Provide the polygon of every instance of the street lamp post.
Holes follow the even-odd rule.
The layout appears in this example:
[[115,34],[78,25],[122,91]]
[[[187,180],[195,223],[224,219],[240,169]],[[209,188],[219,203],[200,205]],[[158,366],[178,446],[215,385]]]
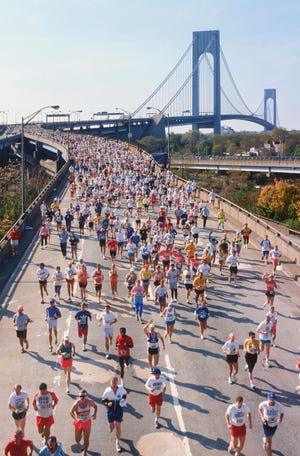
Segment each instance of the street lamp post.
[[24,127],[28,124],[42,111],[48,108],[51,108],[56,110],[59,109],[59,105],[51,105],[49,106],[45,106],[37,110],[33,113],[27,116],[21,118],[21,204],[21,210],[22,216],[24,215],[26,207],[26,199],[25,178],[25,162],[24,139]]
[[131,139],[132,139],[131,124],[132,115],[131,112],[125,109],[116,107],[115,109],[118,110],[124,111],[128,116],[128,141],[130,147]]
[[164,117],[167,119],[167,165],[168,169],[170,169],[171,161],[170,141],[170,128],[169,115],[158,108],[150,106],[148,106],[147,109],[149,110],[154,109]]

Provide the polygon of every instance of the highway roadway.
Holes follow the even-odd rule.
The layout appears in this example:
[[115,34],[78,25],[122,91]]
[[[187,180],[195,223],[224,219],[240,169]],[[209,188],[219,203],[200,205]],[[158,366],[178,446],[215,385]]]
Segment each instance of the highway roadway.
[[[125,373],[125,386],[128,390],[128,404],[124,414],[121,445],[123,454],[148,456],[153,455],[203,456],[209,454],[217,456],[227,454],[229,434],[223,417],[228,405],[234,402],[236,396],[241,395],[250,408],[253,418],[253,429],[248,431],[245,448],[242,454],[250,456],[264,454],[262,447],[262,430],[257,408],[269,390],[275,391],[284,407],[285,417],[274,438],[274,454],[284,456],[298,456],[299,414],[299,398],[294,391],[298,381],[295,366],[299,358],[299,287],[284,271],[277,274],[279,290],[275,299],[276,309],[279,313],[277,347],[271,349],[271,366],[267,371],[262,365],[262,354],[254,371],[256,390],[250,389],[242,353],[239,361],[240,369],[237,384],[228,384],[227,368],[221,348],[229,333],[233,331],[241,346],[250,329],[254,331],[258,323],[264,319],[264,286],[260,278],[263,271],[272,269],[263,265],[256,239],[251,240],[249,249],[242,249],[238,289],[227,283],[227,275],[220,276],[216,265],[213,266],[208,291],[209,327],[205,341],[200,339],[198,327],[193,317],[193,306],[186,303],[184,288],[179,288],[179,301],[175,309],[179,312],[172,345],[166,342],[166,350],[161,352],[159,365],[167,379],[167,389],[162,410],[161,429],[154,429],[154,419],[147,404],[147,395],[144,385],[149,375],[147,360],[146,340],[141,323],[135,320],[124,283],[124,277],[129,268],[127,259],[117,259],[116,263],[120,276],[118,297],[112,301],[108,279],[110,259],[102,259],[95,236],[84,235],[79,244],[80,255],[87,265],[90,276],[98,261],[102,264],[105,278],[102,304],[97,304],[92,281],[88,283],[88,307],[94,317],[89,329],[88,351],[83,352],[81,342],[78,338],[74,316],[80,305],[78,287],[72,304],[68,302],[65,283],[62,292],[63,298],[58,304],[62,314],[59,324],[59,338],[68,333],[76,348],[70,393],[66,395],[64,377],[57,355],[49,353],[46,324],[44,320],[45,304],[41,304],[36,274],[39,263],[43,260],[51,275],[58,264],[64,270],[67,264],[60,251],[57,236],[54,230],[50,245],[43,251],[36,240],[30,245],[24,259],[9,280],[1,295],[0,344],[2,362],[0,366],[0,396],[2,407],[0,418],[0,438],[1,446],[14,435],[14,424],[7,406],[7,401],[15,383],[20,383],[31,398],[41,382],[46,382],[59,398],[52,432],[62,444],[66,455],[76,454],[72,421],[69,411],[80,390],[84,387],[98,406],[98,417],[93,423],[89,455],[95,456],[110,456],[115,454],[114,437],[108,432],[105,409],[101,402],[101,396],[110,379],[119,370],[113,345],[111,359],[105,359],[103,332],[96,322],[106,303],[110,303],[119,320],[115,325],[115,336],[122,325],[134,339],[133,358],[133,373]],[[29,349],[22,355],[11,320],[19,305],[23,305],[32,321],[28,327]],[[144,307],[144,321],[153,318],[160,332],[164,332],[163,322],[154,303],[152,285],[150,298]],[[35,414],[31,405],[27,416],[26,435],[33,440],[37,452],[43,444],[35,426]],[[207,229],[201,231],[198,252],[202,251],[207,242],[208,231],[214,230],[218,238],[222,232],[217,230],[215,213],[212,209]],[[231,239],[237,227],[228,223],[226,229]],[[66,208],[71,200],[66,192],[61,207]],[[51,279],[48,286],[50,296],[54,294]],[[140,260],[135,267],[138,272],[142,266]],[[178,243],[184,242],[180,233]]]

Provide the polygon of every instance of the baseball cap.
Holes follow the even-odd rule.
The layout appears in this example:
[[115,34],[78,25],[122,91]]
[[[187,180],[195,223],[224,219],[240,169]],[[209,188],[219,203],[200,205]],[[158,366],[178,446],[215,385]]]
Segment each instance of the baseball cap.
[[131,270],[129,271],[134,272],[134,268],[133,267],[129,269]]
[[65,335],[63,339],[63,340],[68,341],[70,340],[69,336],[67,335]]
[[24,307],[20,305],[21,306],[18,306],[17,310],[19,311],[23,311],[24,309]]
[[268,391],[267,396],[268,399],[274,401],[272,400],[276,400],[276,394],[273,392],[269,392]]
[[151,328],[155,328],[155,326],[152,322],[149,326]]
[[57,443],[57,438],[54,436],[50,436],[47,442],[48,444],[51,443]]
[[152,371],[152,372],[154,375],[161,374],[161,370],[159,368],[155,367],[154,367]]
[[49,302],[52,303],[50,302],[55,302],[55,299],[54,298],[50,298]]

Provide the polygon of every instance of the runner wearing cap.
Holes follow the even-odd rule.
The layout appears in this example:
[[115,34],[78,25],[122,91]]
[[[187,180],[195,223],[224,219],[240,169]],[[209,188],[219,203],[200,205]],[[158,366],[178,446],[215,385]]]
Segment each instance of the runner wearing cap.
[[165,351],[165,345],[164,340],[160,333],[155,331],[155,326],[153,322],[155,320],[150,319],[148,323],[143,328],[145,334],[147,338],[148,358],[148,362],[150,370],[152,373],[153,364],[155,368],[158,365],[159,359],[160,341]]
[[[16,330],[16,335],[19,340],[19,342],[21,346],[21,353],[25,353],[25,349],[27,350],[29,345],[28,343],[27,336],[27,326],[30,321],[30,319],[27,314],[23,313],[24,309],[22,305],[17,308],[17,313],[14,314],[13,319],[13,324]],[[25,344],[25,348],[24,347]]]
[[117,319],[115,315],[110,309],[110,305],[106,304],[108,305],[105,305],[105,309],[100,316],[99,321],[99,327],[102,323],[103,327],[105,342],[106,356],[107,357],[105,358],[110,359],[109,351],[109,347],[112,343],[113,339],[113,329],[112,325],[117,322]]
[[165,331],[164,338],[168,337],[169,338],[169,342],[171,345],[172,341],[172,337],[174,328],[175,321],[178,314],[177,313],[174,307],[174,303],[171,301],[163,311],[161,315],[164,319],[165,327]]
[[57,320],[61,317],[61,313],[57,306],[54,298],[50,298],[50,305],[46,308],[45,313],[45,321],[47,322],[48,332],[49,347],[49,351],[52,352],[53,347],[52,346],[52,331],[53,331],[55,339],[55,345],[57,345],[58,336],[57,327]]
[[83,351],[87,350],[86,346],[88,333],[88,324],[89,320],[92,321],[92,314],[88,311],[86,307],[87,307],[86,303],[81,303],[80,310],[75,315],[75,319],[77,322],[77,333],[80,340],[83,336]]
[[273,324],[269,315],[267,314],[264,319],[258,326],[256,330],[256,331],[259,335],[260,347],[260,351],[263,352],[265,347],[266,350],[265,367],[269,367],[270,348],[272,339],[272,328]]
[[238,372],[238,365],[239,349],[239,345],[233,333],[229,333],[228,339],[225,343],[222,348],[223,351],[226,355],[226,360],[228,367],[228,372],[229,376],[228,379],[228,383],[231,384],[237,380],[236,376]]
[[243,396],[238,396],[235,401],[235,404],[230,405],[227,409],[225,414],[225,418],[227,426],[230,431],[231,438],[230,443],[228,449],[229,454],[231,450],[235,450],[235,456],[239,456],[243,448],[245,442],[246,434],[246,418],[248,415],[249,424],[249,428],[252,429],[252,420],[250,410],[248,406],[243,402]]
[[152,413],[155,413],[155,427],[158,428],[160,427],[159,419],[160,417],[161,408],[163,401],[163,395],[166,390],[166,381],[165,377],[161,374],[161,370],[155,366],[152,371],[152,375],[150,376],[145,384],[145,386],[148,391],[148,402],[151,409]]
[[4,448],[4,456],[31,456],[33,451],[33,442],[30,440],[24,437],[24,433],[23,433],[22,429],[17,429],[14,435],[14,439],[8,441]]
[[71,373],[73,361],[73,359],[75,355],[75,346],[74,344],[70,342],[70,339],[68,335],[64,335],[63,341],[58,347],[56,353],[61,356],[61,358],[60,362],[66,376],[66,393],[69,393],[69,386],[71,382]]
[[258,408],[260,417],[263,424],[263,430],[264,434],[263,441],[263,448],[266,452],[267,456],[272,456],[272,438],[276,431],[278,425],[282,422],[284,414],[282,405],[276,400],[276,394],[273,392],[269,392],[267,395],[267,400],[260,403]]
[[[83,435],[84,440],[83,445],[83,456],[86,456],[89,446],[89,440],[91,431],[92,421],[96,419],[97,411],[97,405],[93,400],[89,399],[87,391],[83,389],[79,394],[79,398],[75,402],[72,407],[70,411],[70,415],[74,420],[73,424],[75,429],[75,442],[79,445]],[[91,413],[91,408],[93,408],[94,414]]]
[[54,436],[50,436],[43,448],[39,451],[38,456],[65,456],[65,453],[63,452],[61,444],[57,442],[57,438]]

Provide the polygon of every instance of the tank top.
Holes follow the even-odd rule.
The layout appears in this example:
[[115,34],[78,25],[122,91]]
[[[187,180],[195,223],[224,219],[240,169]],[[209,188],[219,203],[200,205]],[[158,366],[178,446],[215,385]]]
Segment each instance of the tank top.
[[148,333],[147,343],[147,347],[150,348],[159,348],[159,342],[157,333],[156,332],[154,333]]
[[85,422],[89,420],[90,418],[90,404],[88,400],[86,404],[80,404],[82,403],[78,402],[76,408],[76,412],[77,420],[83,422]]

